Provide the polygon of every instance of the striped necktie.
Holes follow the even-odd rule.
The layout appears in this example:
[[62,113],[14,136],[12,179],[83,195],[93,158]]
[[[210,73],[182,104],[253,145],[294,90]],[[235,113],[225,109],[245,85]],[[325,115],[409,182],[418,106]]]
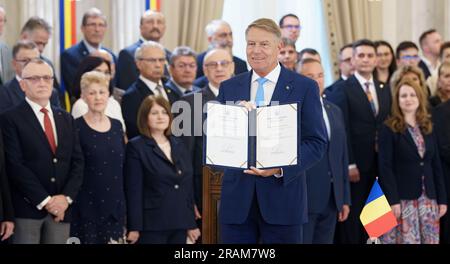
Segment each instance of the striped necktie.
[[377,112],[375,104],[372,93],[371,94],[370,87],[370,82],[366,82],[365,85],[365,91],[367,98],[369,102],[374,115],[375,117],[377,114]]

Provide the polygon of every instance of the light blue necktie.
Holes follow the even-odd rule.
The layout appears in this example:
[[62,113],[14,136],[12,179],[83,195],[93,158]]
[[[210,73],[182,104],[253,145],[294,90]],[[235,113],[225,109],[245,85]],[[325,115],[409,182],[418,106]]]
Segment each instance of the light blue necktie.
[[258,85],[258,86],[255,99],[256,106],[260,106],[264,105],[264,83],[265,83],[269,80],[267,79],[262,77],[257,79]]

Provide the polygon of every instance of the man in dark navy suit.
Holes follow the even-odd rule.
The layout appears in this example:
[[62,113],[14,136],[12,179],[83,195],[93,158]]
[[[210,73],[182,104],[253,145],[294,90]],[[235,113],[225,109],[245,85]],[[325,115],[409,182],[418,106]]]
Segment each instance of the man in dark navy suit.
[[82,183],[83,171],[83,156],[79,143],[77,133],[72,116],[60,108],[50,105],[49,100],[52,92],[53,72],[50,66],[44,61],[40,59],[33,59],[25,65],[22,74],[20,84],[26,96],[22,103],[2,115],[1,121],[5,146],[7,172],[10,181],[13,205],[15,210],[16,225],[13,243],[18,244],[58,244],[65,243],[69,236],[70,226],[70,219],[69,206],[75,198]]
[[[337,106],[323,99],[322,103],[323,117],[327,131],[328,139],[329,142],[327,151],[321,160],[315,165],[306,171],[308,200],[308,223],[304,225],[304,243],[313,244],[332,244],[337,220],[341,222],[346,220],[348,216],[350,208],[350,186],[348,178],[348,159],[346,137],[346,132],[342,113]],[[313,59],[309,58],[300,61],[298,71],[302,74],[316,81],[320,90],[320,95],[323,95],[324,87],[324,72],[321,63]]]
[[348,166],[351,191],[351,203],[352,205],[348,220],[337,225],[337,242],[355,244],[366,243],[368,237],[360,221],[359,216],[364,205],[377,174],[377,141],[379,129],[389,113],[391,105],[391,98],[390,89],[386,88],[381,88],[377,80],[374,80],[372,73],[376,65],[376,51],[373,42],[369,40],[364,39],[353,42],[353,48],[352,63],[355,68],[355,73],[345,81],[338,83],[331,94],[327,95],[327,99],[339,106],[343,114],[347,135],[347,139],[349,162]]
[[192,84],[194,83],[197,66],[196,61],[196,54],[190,47],[184,46],[179,46],[174,49],[170,57],[169,62],[169,70],[171,78],[165,85],[178,93],[177,94],[181,97],[192,92],[200,90],[200,88]]
[[[206,26],[205,30],[207,34],[208,38],[209,45],[209,49],[216,48],[220,48],[227,49],[231,55],[233,54],[232,50],[233,46],[233,38],[232,31],[230,25],[226,21],[220,20],[213,20]],[[197,79],[194,84],[199,87],[203,87],[207,85],[207,80],[204,75],[203,66],[203,61],[207,51],[206,51],[197,55]],[[244,72],[248,71],[247,67],[247,63],[243,60],[233,55],[233,60],[235,67],[234,73],[237,75]]]
[[247,27],[246,33],[247,49],[247,57],[252,68],[251,72],[242,74],[221,83],[219,91],[218,101],[222,103],[230,102],[239,102],[250,110],[255,108],[255,101],[258,105],[271,104],[285,104],[298,103],[298,150],[299,163],[295,166],[267,169],[259,169],[252,167],[246,170],[228,169],[224,172],[219,215],[223,243],[302,243],[302,228],[307,219],[306,179],[304,172],[321,159],[325,152],[327,143],[326,134],[317,85],[314,81],[286,69],[278,63],[277,59],[282,45],[281,40],[281,32],[277,24],[272,20],[264,18],[255,21]]
[[61,55],[61,73],[64,86],[71,96],[74,84],[73,84],[77,69],[83,59],[96,50],[103,49],[109,52],[113,57],[115,63],[117,62],[116,57],[111,50],[106,48],[101,45],[107,28],[107,23],[106,18],[98,8],[91,8],[83,15],[81,29],[84,39],[74,46],[64,51]]
[[159,43],[152,41],[144,42],[136,51],[135,56],[135,62],[140,74],[139,78],[135,81],[125,93],[122,98],[121,104],[123,117],[126,125],[128,138],[130,139],[138,135],[137,121],[138,111],[143,100],[150,95],[162,96],[163,97],[172,104],[180,98],[177,92],[168,87],[164,86],[162,79],[164,72],[164,66],[166,61],[164,47]]
[[[138,47],[140,47],[143,42],[148,41],[154,41],[159,43],[165,32],[166,24],[164,15],[160,12],[152,10],[148,10],[141,16],[140,23],[140,29],[141,37],[137,42],[127,47],[120,51],[117,66],[117,87],[123,90],[127,90],[139,77],[139,71],[134,62],[135,54]],[[166,57],[168,62],[172,53],[169,50],[165,49]],[[167,78],[169,74],[165,66],[164,74]]]
[[325,99],[330,93],[332,93],[337,84],[348,79],[354,72],[354,68],[351,62],[352,55],[353,51],[352,44],[347,44],[342,47],[341,48],[338,55],[339,65],[338,63],[340,77],[332,84],[325,89],[324,93],[324,97]]
[[[30,41],[24,40],[25,41],[20,41],[14,45],[13,50],[13,55],[12,66],[15,72],[15,77],[4,84],[4,89],[1,89],[0,94],[0,114],[11,108],[18,105],[23,101],[25,97],[25,93],[21,88],[19,83],[21,80],[22,71],[26,63],[33,59],[39,58],[39,52],[37,47],[35,43]],[[57,107],[60,107],[60,102],[57,89],[53,88],[52,95],[50,99],[51,104]]]

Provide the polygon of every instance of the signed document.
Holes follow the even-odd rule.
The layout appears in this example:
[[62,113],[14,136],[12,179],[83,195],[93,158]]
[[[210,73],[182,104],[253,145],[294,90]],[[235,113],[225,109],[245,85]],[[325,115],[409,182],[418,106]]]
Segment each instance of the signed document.
[[256,108],[257,115],[256,122],[256,167],[261,168],[280,167],[282,166],[297,165],[297,149],[298,145],[297,138],[297,104],[290,104],[286,105],[280,105]]
[[204,164],[208,165],[232,168],[239,168],[246,169],[252,166],[259,168],[270,168],[294,165],[297,165],[298,159],[297,120],[297,104],[280,105],[260,107],[255,110],[249,112],[245,107],[233,105],[224,105],[212,103],[207,103],[207,119],[206,126],[205,155]]
[[241,168],[247,168],[248,166],[248,111],[245,107],[224,105],[211,103],[207,103],[206,144],[206,160],[204,164],[228,167]]

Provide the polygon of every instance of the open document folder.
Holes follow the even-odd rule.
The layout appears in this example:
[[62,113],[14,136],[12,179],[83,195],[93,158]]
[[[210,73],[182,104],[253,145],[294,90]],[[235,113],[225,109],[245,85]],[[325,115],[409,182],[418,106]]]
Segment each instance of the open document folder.
[[294,165],[297,165],[299,149],[298,140],[298,117],[297,104],[292,104],[268,106],[260,107],[255,110],[249,111],[244,106],[228,105],[224,105],[213,103],[208,103],[204,147],[204,164],[214,166],[222,167],[247,169],[251,166],[258,168],[270,168]]

